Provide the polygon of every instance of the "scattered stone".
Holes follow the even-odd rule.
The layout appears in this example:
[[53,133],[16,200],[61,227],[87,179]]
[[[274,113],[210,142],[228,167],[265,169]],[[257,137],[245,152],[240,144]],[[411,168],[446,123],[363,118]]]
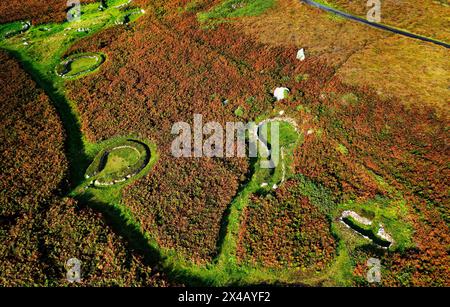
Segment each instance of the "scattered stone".
[[310,129],[307,131],[307,135],[310,135],[314,133],[314,130],[313,129]]
[[353,219],[359,223],[367,226],[372,224],[372,221],[364,217],[361,217],[360,215],[353,211],[352,211],[347,210],[342,213],[342,218],[352,217]]
[[246,5],[243,3],[234,3],[236,4],[232,4],[232,6],[231,6],[233,10],[240,9],[238,8],[242,8]]
[[31,27],[31,22],[27,21],[26,22],[22,22],[22,28],[19,30],[13,30],[6,33],[4,35],[5,38],[9,38],[25,32]]
[[280,116],[284,115],[285,111],[281,110],[280,112],[279,110],[279,114]]
[[262,182],[264,183],[261,183],[260,187],[264,187],[268,186],[268,183],[266,182]]
[[23,22],[22,26],[22,30],[23,32],[28,30],[31,26],[32,25],[30,21],[25,21],[27,22]]
[[128,5],[133,1],[131,0],[130,0],[125,3],[120,5],[114,6],[114,8],[119,9]]
[[390,234],[386,232],[383,225],[381,224],[379,224],[379,228],[380,227],[377,233],[377,236],[391,243],[391,246],[394,242],[394,241]]
[[276,185],[275,183],[272,187],[273,190],[276,190],[278,187],[277,183]]

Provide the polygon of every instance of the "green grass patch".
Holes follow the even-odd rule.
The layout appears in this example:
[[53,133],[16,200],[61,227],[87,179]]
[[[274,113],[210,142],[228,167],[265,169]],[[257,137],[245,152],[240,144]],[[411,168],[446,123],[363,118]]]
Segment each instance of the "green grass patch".
[[[268,186],[264,190],[271,189],[274,184],[278,184],[282,181],[287,179],[290,175],[290,166],[292,163],[294,154],[293,151],[303,140],[303,136],[298,133],[291,123],[279,120],[281,121],[267,122],[260,126],[259,134],[261,140],[266,140],[269,149],[271,150],[270,157],[260,157],[261,161],[267,161],[271,160],[278,163],[271,169],[261,169],[258,173],[261,179],[266,179],[259,183],[267,182]],[[275,145],[272,139],[272,134],[273,124],[278,124],[278,146],[273,146]]]
[[203,23],[211,21],[218,23],[234,18],[250,16],[257,16],[265,12],[266,10],[271,8],[275,4],[275,0],[226,0],[217,6],[206,12],[198,13],[198,21]]
[[339,286],[352,286],[354,264],[351,257],[350,258],[349,252],[345,243],[341,241],[338,245],[337,250],[337,256],[334,262],[330,267],[326,273],[321,278],[326,281],[326,284],[331,282],[332,286],[338,285]]
[[304,81],[307,81],[309,78],[309,74],[299,74],[294,77],[296,78],[294,78],[297,83]]
[[343,144],[339,144],[336,146],[336,150],[342,154],[345,155],[349,154],[348,153],[348,149]]
[[331,220],[333,213],[338,206],[333,198],[332,193],[328,189],[321,185],[298,173],[294,178],[298,183],[300,194],[307,197],[314,206],[315,206],[324,214]]
[[26,31],[31,27],[31,24],[28,22],[16,21],[18,22],[14,22],[6,24],[0,25],[0,39],[4,39],[13,37]]
[[349,105],[355,105],[357,104],[359,100],[358,96],[353,93],[347,93],[343,95],[342,95],[341,99],[344,104]]
[[234,114],[238,117],[243,117],[244,115],[244,108],[241,106],[239,106],[234,112]]

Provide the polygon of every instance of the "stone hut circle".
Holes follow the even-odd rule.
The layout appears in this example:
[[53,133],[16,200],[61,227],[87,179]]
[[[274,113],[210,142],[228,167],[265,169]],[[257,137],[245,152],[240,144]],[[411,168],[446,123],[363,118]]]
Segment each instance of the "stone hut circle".
[[90,73],[96,70],[99,66],[103,64],[105,60],[105,56],[101,54],[97,53],[83,53],[81,54],[75,54],[68,57],[58,64],[55,70],[57,75],[63,78],[67,79],[71,79],[76,78],[82,75]]
[[136,140],[128,139],[106,148],[97,154],[93,161],[86,171],[85,176],[86,179],[91,179],[90,185],[97,187],[107,187],[122,183],[138,175],[149,163],[151,154],[150,148],[143,142]]

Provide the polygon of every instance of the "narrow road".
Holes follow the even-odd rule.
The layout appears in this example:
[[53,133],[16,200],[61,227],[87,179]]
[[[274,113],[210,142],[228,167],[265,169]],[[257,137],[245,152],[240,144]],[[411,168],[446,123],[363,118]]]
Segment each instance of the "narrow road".
[[307,4],[338,15],[344,18],[356,21],[370,26],[376,28],[405,36],[410,38],[417,39],[423,41],[432,43],[450,49],[450,44],[437,40],[427,37],[408,32],[400,29],[379,23],[371,22],[364,18],[356,16],[350,14],[336,9],[315,1],[309,0],[299,0]]

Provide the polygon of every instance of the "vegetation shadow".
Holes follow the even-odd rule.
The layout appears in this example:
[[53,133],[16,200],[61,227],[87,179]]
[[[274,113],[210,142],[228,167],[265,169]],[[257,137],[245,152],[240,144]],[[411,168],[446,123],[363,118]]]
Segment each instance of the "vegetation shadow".
[[132,249],[136,251],[143,256],[144,264],[151,267],[167,276],[169,280],[175,283],[180,283],[192,286],[209,286],[208,281],[193,275],[186,270],[174,266],[170,261],[166,261],[167,257],[163,255],[159,249],[150,244],[148,239],[142,232],[136,224],[130,223],[128,219],[118,207],[104,203],[95,198],[93,194],[87,191],[75,197],[81,205],[90,207],[97,211],[102,213],[106,223],[113,231],[126,239]]

